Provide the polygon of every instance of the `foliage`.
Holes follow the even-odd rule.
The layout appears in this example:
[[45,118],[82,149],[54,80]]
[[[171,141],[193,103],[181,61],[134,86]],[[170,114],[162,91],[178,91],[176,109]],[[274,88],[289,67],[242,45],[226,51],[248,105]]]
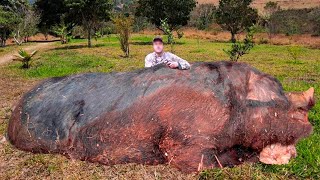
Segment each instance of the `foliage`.
[[302,53],[302,48],[301,48],[297,46],[288,46],[287,48],[288,52],[292,59],[294,64],[300,63],[299,62],[299,57]]
[[[35,10],[40,14],[40,21],[38,26],[42,33],[46,34],[47,35],[52,28],[52,27],[61,23],[61,17],[66,15],[66,14],[69,10],[65,5],[65,0],[37,0],[34,5],[35,6]],[[68,20],[64,19],[67,24]]]
[[134,18],[133,31],[135,32],[139,32],[145,29],[149,24],[146,17],[144,17],[138,16],[140,17],[136,17]]
[[88,43],[88,47],[92,46],[91,42],[92,32],[95,28],[96,30],[102,22],[108,20],[110,16],[110,13],[112,8],[112,4],[111,0],[65,0],[66,4],[66,7],[70,8],[68,17],[73,17],[72,22],[79,25],[82,25],[87,32]]
[[138,5],[136,15],[138,16],[142,16],[148,18],[149,21],[159,27],[161,26],[161,20],[167,19],[167,22],[169,26],[169,29],[172,30],[177,29],[182,26],[187,25],[188,21],[190,18],[190,14],[194,7],[196,7],[196,1],[194,0],[164,0],[160,1],[156,0],[138,0]]
[[162,21],[161,19],[161,25],[160,27],[165,34],[166,35],[168,36],[168,42],[169,44],[173,44],[174,42],[174,37],[173,32],[170,28],[169,23],[168,25],[167,19],[163,19]]
[[268,2],[267,2],[265,6],[264,5],[264,9],[267,17],[268,16],[269,17],[277,11],[281,10],[280,9],[280,7],[277,2],[270,1]]
[[[167,21],[167,19],[163,19],[165,20],[161,20],[161,24],[160,28],[161,28],[165,35],[167,35],[167,43],[170,44],[171,48],[171,52],[174,52],[174,49],[175,39],[173,30],[171,30],[169,25]],[[184,35],[183,31],[182,31],[178,29],[179,30],[176,30],[178,38],[179,39],[181,39]]]
[[257,10],[250,7],[252,0],[220,0],[219,2],[219,6],[216,12],[215,17],[218,24],[222,26],[223,29],[230,31],[231,35],[231,40],[234,44],[236,41],[235,35],[242,31],[247,29],[256,23],[258,16]]
[[296,34],[311,34],[315,35],[319,34],[320,36],[320,8],[310,8],[308,9],[292,9],[276,11],[275,13],[270,16],[270,21],[272,21],[274,25],[274,33],[281,33],[289,35]]
[[174,44],[175,42],[173,32],[170,28],[169,24],[167,23],[167,19],[163,19],[165,20],[161,20],[161,24],[160,28],[161,28],[165,35],[167,35],[168,40],[167,41],[169,45],[170,43],[171,48],[171,52],[173,52],[174,51],[173,46],[174,48]]
[[275,12],[276,14],[276,12],[281,10],[280,7],[277,2],[276,2],[271,1],[267,2],[264,8],[265,12],[265,13],[264,17],[263,17],[266,23],[267,24],[265,24],[269,34],[269,38],[271,38],[272,34],[276,33],[275,32],[275,23],[271,17]]
[[21,49],[21,50],[18,51],[18,55],[14,55],[17,57],[13,60],[22,62],[22,68],[26,68],[26,69],[30,68],[31,63],[32,59],[32,57],[38,52],[36,51],[31,52],[33,53],[29,53],[26,51]]
[[[62,156],[43,154],[38,155],[17,150],[8,143],[2,146],[0,153],[0,160],[5,161],[11,159],[10,166],[3,166],[1,175],[8,179],[41,179],[48,176],[58,179],[63,179],[67,175],[72,179],[111,179],[116,176],[126,179],[142,179],[147,177],[154,178],[156,173],[157,178],[166,179],[289,179],[320,179],[320,148],[319,144],[320,132],[320,103],[309,113],[310,120],[314,127],[313,135],[299,142],[297,147],[298,157],[290,161],[290,164],[278,166],[272,165],[264,165],[260,163],[250,163],[231,168],[213,169],[194,175],[183,174],[173,168],[165,166],[119,165],[115,167],[106,167],[96,164],[79,161],[70,161]],[[81,46],[87,41],[82,39],[74,41],[67,45],[58,45],[62,48],[39,52],[39,58],[34,59],[32,67],[26,71],[17,67],[19,63],[11,63],[0,67],[0,77],[5,88],[1,88],[0,93],[3,97],[3,107],[0,111],[4,121],[0,125],[0,134],[5,134],[7,127],[7,123],[11,113],[11,108],[16,96],[29,89],[30,83],[34,84],[47,78],[83,73],[94,72],[126,72],[140,69],[144,67],[143,59],[150,50],[146,42],[152,41],[153,35],[132,35],[131,40],[138,43],[133,43],[130,48],[134,52],[134,56],[130,56],[129,61],[123,61],[118,55],[122,52],[117,38],[112,34],[110,40],[106,37],[99,39],[95,48],[88,48]],[[311,86],[320,89],[320,50],[301,47],[302,51],[298,59],[304,64],[297,64],[287,63],[293,60],[288,53],[287,46],[264,44],[255,46],[250,53],[240,58],[249,64],[266,73],[276,77],[283,85],[286,92],[294,91],[295,92],[307,90]],[[228,48],[230,43],[214,42],[203,38],[199,43],[196,39],[184,38],[182,44],[176,47],[176,51],[184,58],[191,62],[202,61],[213,62],[227,58],[226,53],[221,53],[223,48]],[[197,50],[197,43],[201,51],[189,53],[193,50]],[[320,98],[320,91],[316,91],[316,98]],[[3,49],[8,52],[13,46]],[[73,48],[80,46],[80,49]]]
[[4,47],[6,45],[6,41],[21,21],[22,16],[21,15],[21,11],[22,13],[29,3],[25,0],[1,0],[0,3],[0,46]]
[[58,25],[53,26],[52,31],[60,37],[61,44],[65,44],[68,43],[68,34],[72,33],[68,30],[68,25],[67,27],[63,21],[60,21],[62,22]]
[[12,12],[8,10],[4,10],[4,9],[1,5],[0,7],[0,47],[4,47],[6,45],[6,41],[9,36],[13,31],[15,26],[19,23],[19,20],[17,16]]
[[189,24],[196,27],[200,30],[205,30],[213,23],[215,14],[216,8],[214,4],[200,4],[195,8],[191,14],[191,16]]
[[85,32],[82,26],[75,26],[72,30],[71,32],[72,36],[72,38],[78,39],[86,37],[85,36]]
[[122,51],[125,53],[125,57],[129,57],[130,55],[130,50],[129,41],[132,29],[133,21],[133,17],[124,15],[122,14],[120,14],[113,18],[113,21],[115,25],[116,30],[119,36],[118,36],[120,43]]
[[310,23],[313,24],[312,33],[312,34],[316,36],[320,36],[320,8],[316,8],[308,15],[308,19],[310,19]]
[[254,36],[254,32],[253,28],[249,28],[249,29],[243,43],[239,41],[239,42],[232,43],[231,49],[229,50],[224,50],[225,53],[229,56],[231,61],[233,61],[237,62],[239,59],[241,57],[246,54],[248,54],[250,50],[254,47],[253,36]]
[[19,45],[21,45],[23,41],[26,42],[28,42],[28,37],[29,37],[36,34],[38,30],[37,27],[38,24],[40,20],[40,15],[33,10],[30,6],[27,6],[21,13],[21,20],[17,27],[15,28],[14,33],[14,38],[15,42]]

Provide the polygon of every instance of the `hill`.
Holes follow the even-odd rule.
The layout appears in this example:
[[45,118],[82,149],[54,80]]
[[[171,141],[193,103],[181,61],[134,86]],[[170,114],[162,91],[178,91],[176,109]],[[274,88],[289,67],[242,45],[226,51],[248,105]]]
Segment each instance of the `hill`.
[[[319,7],[320,5],[320,0],[254,0],[252,6],[256,8],[260,11],[263,11],[263,9],[266,3],[270,1],[272,1],[277,2],[282,9],[299,9],[306,8]],[[199,0],[197,1],[201,4],[208,3],[212,3],[218,6],[219,0]]]

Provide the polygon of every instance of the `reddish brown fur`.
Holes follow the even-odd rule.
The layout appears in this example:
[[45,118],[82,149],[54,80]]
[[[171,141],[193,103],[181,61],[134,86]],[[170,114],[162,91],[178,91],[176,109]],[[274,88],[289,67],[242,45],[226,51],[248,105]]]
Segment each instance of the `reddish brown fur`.
[[[35,152],[60,153],[74,159],[78,159],[110,165],[128,163],[139,163],[153,165],[167,163],[185,172],[192,172],[213,167],[238,165],[246,161],[257,161],[260,152],[270,144],[293,145],[301,138],[311,134],[312,128],[308,120],[308,111],[314,101],[312,92],[303,95],[298,102],[292,102],[285,95],[279,82],[271,76],[262,73],[244,64],[224,62],[194,64],[191,71],[179,71],[167,69],[161,66],[132,73],[103,75],[90,74],[58,79],[53,79],[40,85],[26,95],[14,111],[9,126],[8,134],[11,142],[20,149]],[[95,118],[90,116],[100,109],[104,111]],[[67,96],[66,100],[55,97],[62,95]],[[72,85],[77,81],[77,87]],[[113,92],[114,87],[120,87]],[[76,95],[81,90],[81,96]],[[93,102],[90,98],[97,98]]]

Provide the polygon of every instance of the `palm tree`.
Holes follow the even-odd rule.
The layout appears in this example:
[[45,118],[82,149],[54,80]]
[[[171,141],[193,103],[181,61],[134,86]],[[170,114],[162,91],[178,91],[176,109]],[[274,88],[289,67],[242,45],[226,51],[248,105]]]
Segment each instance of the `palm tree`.
[[12,60],[17,61],[23,62],[22,63],[22,68],[24,68],[28,69],[30,66],[32,58],[37,52],[37,50],[33,51],[32,53],[28,53],[28,52],[22,49],[21,48],[18,52],[18,55],[15,55],[16,58]]

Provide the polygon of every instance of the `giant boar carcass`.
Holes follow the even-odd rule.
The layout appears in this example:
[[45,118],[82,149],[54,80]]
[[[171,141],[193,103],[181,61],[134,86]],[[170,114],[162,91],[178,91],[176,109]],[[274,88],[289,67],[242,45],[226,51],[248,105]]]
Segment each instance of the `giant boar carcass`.
[[59,153],[73,159],[77,159],[109,165],[129,163],[139,163],[148,165],[169,164],[185,172],[193,172],[214,167],[234,166],[247,161],[260,161],[270,164],[283,164],[296,155],[295,146],[299,139],[306,137],[312,132],[312,127],[308,120],[308,112],[315,104],[313,88],[301,93],[285,93],[278,80],[243,63],[217,62],[215,63],[196,63],[192,65],[192,69],[187,71],[172,70],[162,65],[151,68],[125,73],[93,74],[83,74],[59,78],[53,78],[45,81],[26,94],[15,108],[8,129],[8,136],[11,143],[19,149],[36,153]]

